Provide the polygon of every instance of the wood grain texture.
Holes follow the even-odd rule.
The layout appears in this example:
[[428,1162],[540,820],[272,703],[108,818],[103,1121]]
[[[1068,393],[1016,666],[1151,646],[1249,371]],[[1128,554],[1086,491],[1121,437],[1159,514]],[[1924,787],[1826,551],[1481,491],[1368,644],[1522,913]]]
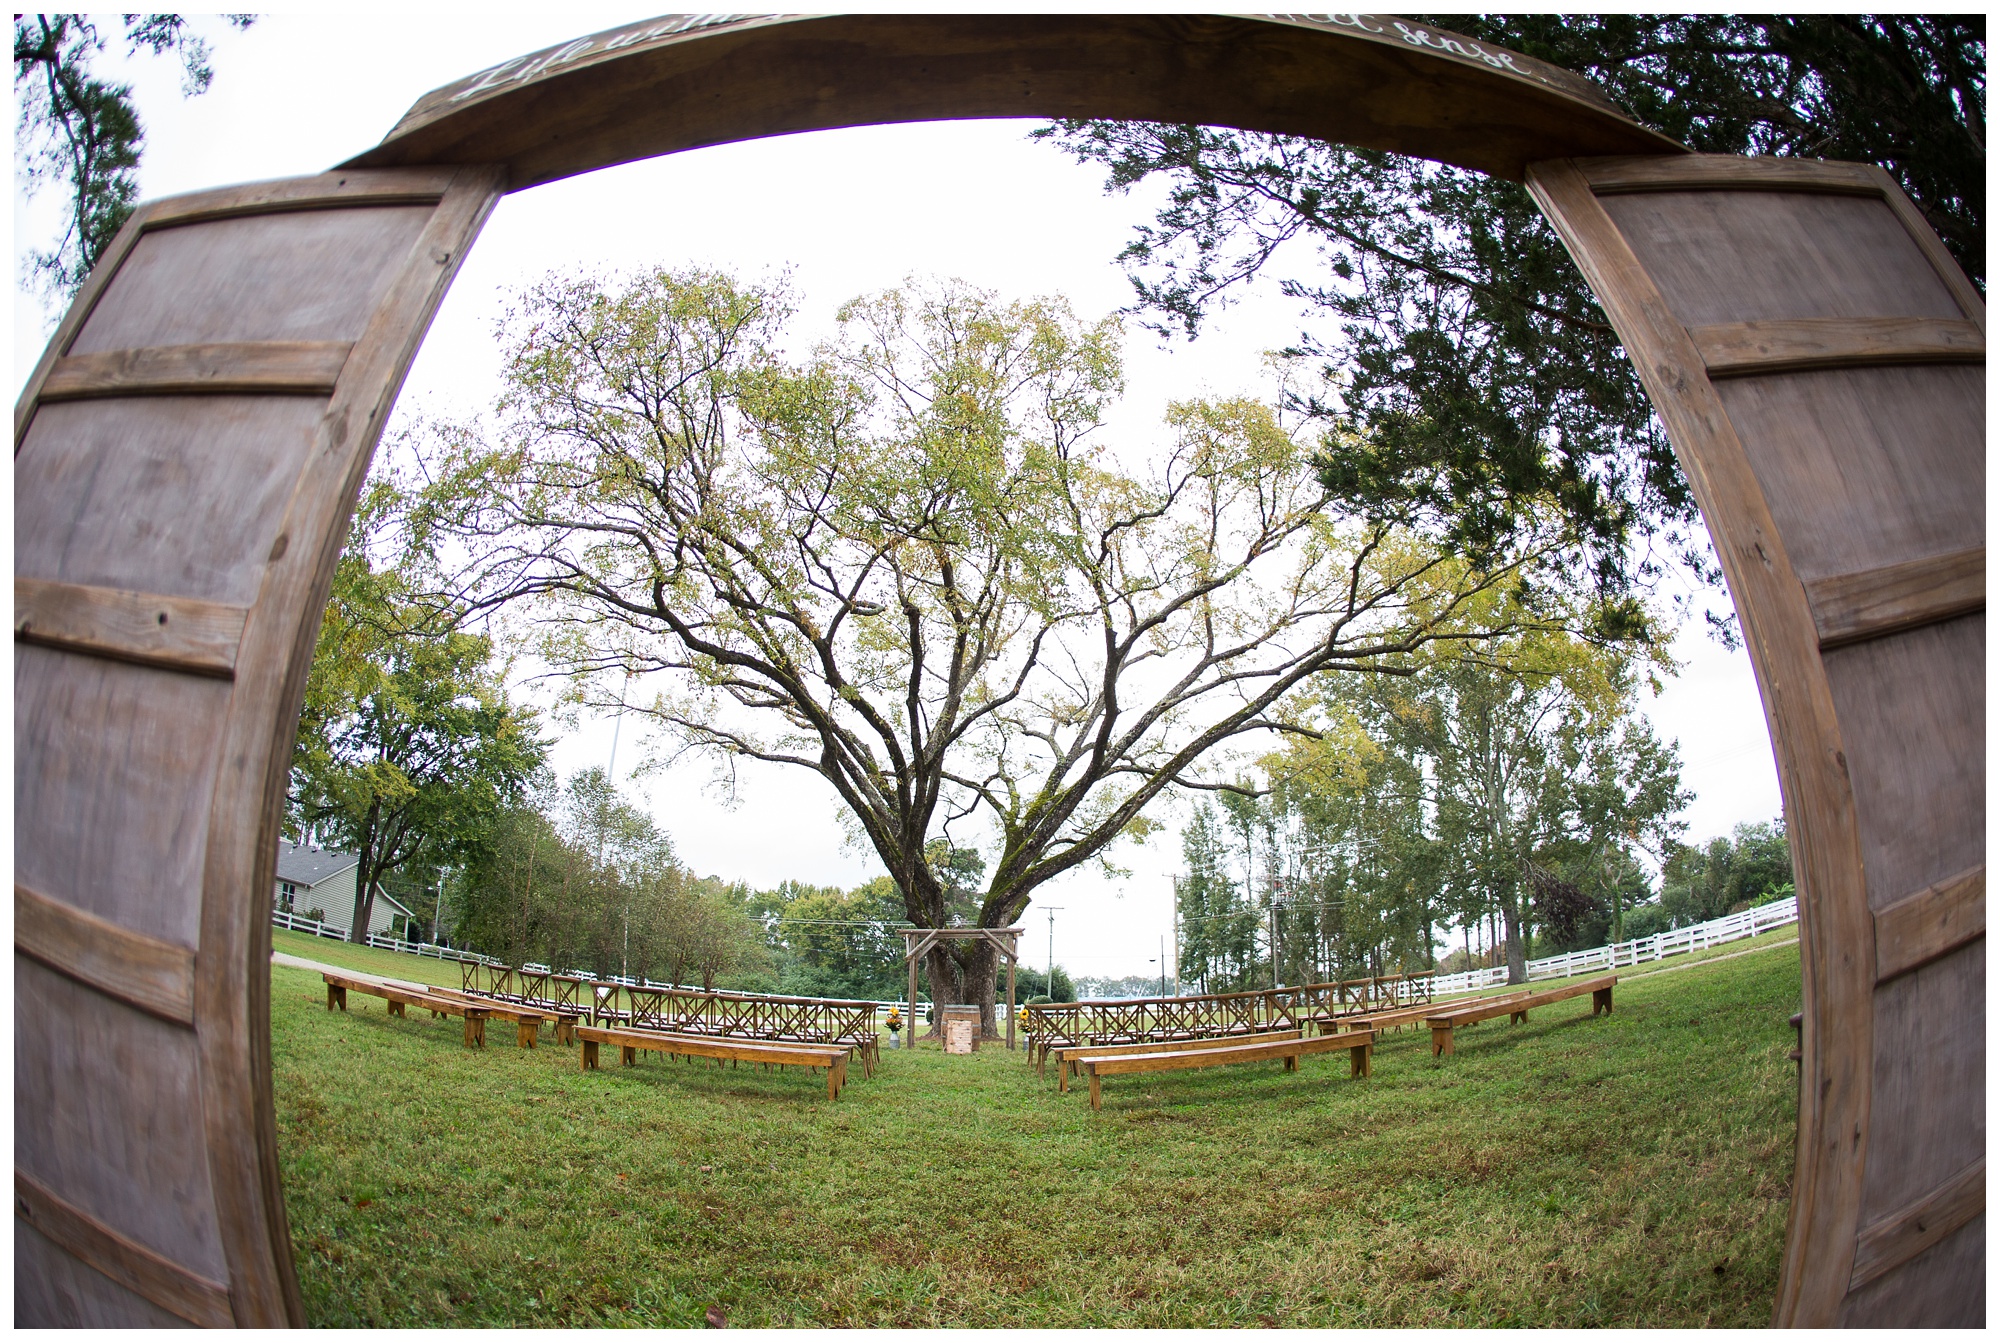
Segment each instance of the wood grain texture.
[[1984,863],[1986,811],[1984,616],[1983,612],[1823,653],[1828,681],[1843,727],[1846,760],[1859,817],[1869,908],[1876,911],[1916,891]]
[[1954,296],[1964,317],[1984,332],[1986,306],[1983,294],[1965,273],[1916,206],[1880,165],[1862,165],[1875,176],[1885,203],[1905,229],[1910,239]]
[[213,1177],[204,1145],[198,1031],[128,1007],[17,951],[14,957],[14,1152],[16,1168],[127,1239],[215,1283],[231,1280],[211,1191]]
[[[1714,540],[1752,658],[1776,749],[1801,906],[1805,1016],[1798,1150],[1790,1226],[1774,1315],[1779,1325],[1830,1325],[1838,1311],[1850,1272],[1862,1190],[1852,1135],[1866,1131],[1870,1093],[1873,958],[1865,953],[1872,936],[1858,822],[1839,723],[1801,583],[1734,425],[1719,399],[1686,327],[1716,322],[1843,313],[1741,312],[1719,304],[1700,317],[1677,309],[1607,208],[1593,193],[1588,166],[1561,161],[1532,166],[1528,186],[1582,269],[1630,355],[1668,432]],[[1697,264],[1713,263],[1719,251],[1711,234]]]
[[[415,237],[401,243],[326,410],[275,526],[280,541],[264,566],[239,655],[242,673],[220,732],[214,803],[207,823],[197,983],[203,1114],[231,1286],[240,1319],[260,1325],[303,1324],[280,1178],[269,1059],[269,899],[295,726],[320,620],[357,492],[411,360],[453,276],[500,194],[506,178],[499,168],[460,168]],[[376,231],[348,237],[382,249],[397,247],[394,235]]]
[[1976,939],[1907,973],[1879,982],[1874,995],[1871,1127],[1867,1134],[1861,1222],[1862,1227],[1922,1199],[1948,1176],[1983,1156],[1987,1147],[1984,1119],[1987,1059],[1985,1021],[1985,943]]
[[1984,865],[1980,865],[1875,911],[1877,983],[1884,982],[1915,970],[1984,935]]
[[42,402],[123,396],[231,393],[329,395],[352,346],[347,342],[291,341],[154,347],[69,356],[57,361],[42,387]]
[[72,1327],[82,1329],[124,1329],[185,1330],[193,1325],[107,1277],[37,1232],[32,1224],[17,1215],[14,1222],[14,1316],[17,1321],[58,1319],[75,1322]]
[[381,145],[347,162],[350,168],[465,162],[507,163],[513,190],[594,169],[704,145],[839,126],[987,117],[1103,117],[1228,125],[1420,154],[1518,180],[1531,159],[1567,154],[1673,153],[1681,146],[1637,125],[1570,73],[1416,23],[1368,16],[1301,16],[876,14],[740,20],[648,36],[646,24],[600,34],[479,73],[420,99]]
[[17,1169],[16,1176],[16,1215],[50,1241],[120,1285],[193,1324],[205,1327],[230,1327],[236,1323],[225,1286],[194,1273],[136,1243],[77,1208]]
[[258,342],[352,342],[359,338],[431,217],[435,206],[371,204],[349,208],[222,218],[175,228],[146,230],[123,262],[116,282],[99,301],[64,355],[96,354],[145,347]]
[[15,888],[15,949],[91,988],[163,1019],[188,1026],[193,1024],[194,951],[126,929],[16,883]]
[[1804,585],[1823,651],[1893,634],[1984,609],[1984,546],[1810,581]]
[[1921,318],[1823,319],[1771,320],[1695,327],[1689,331],[1702,355],[1710,378],[1717,378],[1821,368],[1835,368],[1906,363],[1982,363],[1985,357],[1983,331],[1977,324],[1959,319]]
[[1815,581],[1985,545],[1985,370],[1974,366],[1929,365],[1844,369],[1725,380],[1713,385],[1743,442],[1754,447],[1752,466],[1802,581]]
[[1904,1332],[1919,1329],[1983,1329],[1986,1324],[1987,1265],[1985,1251],[1986,1216],[1983,1211],[1957,1230],[1897,1268],[1850,1293],[1844,1302],[1840,1322],[1842,1328],[1892,1329]]
[[326,404],[311,398],[225,395],[57,403],[39,408],[15,466],[14,571],[39,579],[249,606],[274,551],[290,546],[282,531],[283,511],[320,431]]
[[148,229],[166,228],[248,215],[265,215],[282,212],[407,205],[434,205],[447,192],[459,169],[454,165],[428,171],[376,172],[341,170],[308,177],[242,184],[159,199],[149,203],[141,226]]
[[16,576],[14,584],[14,628],[17,639],[76,652],[196,674],[232,679],[247,610],[242,606]]
[[14,879],[130,930],[177,945],[196,946],[199,939],[199,896],[219,732],[231,690],[229,682],[20,643],[15,644],[14,796]]
[[133,210],[78,290],[17,399],[15,415],[15,452],[19,453],[33,420],[42,389],[57,359],[66,353],[146,227],[146,220],[157,211],[156,203],[142,203]]
[[1802,192],[1875,196],[1882,195],[1884,178],[1873,165],[1794,158],[1691,154],[1682,156],[1601,157],[1576,165],[1594,194],[1600,197],[1648,192],[1725,191]]
[[1611,196],[1600,202],[1680,322],[1687,327],[1808,319],[1874,320],[1888,318],[1962,319],[1965,315],[1954,294],[1920,250],[1911,245],[1905,225],[1880,197],[1761,191],[1685,191]]
[[1849,1288],[1855,1290],[1915,1257],[1984,1212],[1984,1159],[1967,1166],[1921,1200],[1886,1217],[1871,1222],[1861,1233]]

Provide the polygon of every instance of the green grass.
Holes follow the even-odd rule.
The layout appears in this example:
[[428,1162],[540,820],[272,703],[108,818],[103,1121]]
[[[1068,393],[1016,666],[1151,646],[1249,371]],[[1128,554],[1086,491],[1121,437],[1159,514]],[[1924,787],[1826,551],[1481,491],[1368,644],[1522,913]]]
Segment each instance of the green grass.
[[317,975],[273,969],[275,1087],[288,1205],[309,1320],[318,1325],[696,1326],[713,1305],[735,1326],[965,1326],[1762,1325],[1769,1320],[1788,1202],[1796,1087],[1788,1017],[1799,1005],[1798,953],[1783,949],[1621,984],[1614,1016],[1589,1020],[1583,1001],[1464,1031],[1452,1060],[1432,1062],[1423,1031],[1388,1036],[1369,1081],[1349,1081],[1344,1058],[1108,1080],[1103,1112],[1036,1079],[1021,1055],[990,1047],[970,1058],[888,1050],[880,1073],[825,1102],[822,1075],[647,1061],[582,1075],[573,1048],[463,1050],[456,1023],[395,1019],[358,994],[348,1015],[326,1014]]
[[272,931],[274,951],[379,976],[459,988],[460,971],[458,963],[318,937],[275,927]]

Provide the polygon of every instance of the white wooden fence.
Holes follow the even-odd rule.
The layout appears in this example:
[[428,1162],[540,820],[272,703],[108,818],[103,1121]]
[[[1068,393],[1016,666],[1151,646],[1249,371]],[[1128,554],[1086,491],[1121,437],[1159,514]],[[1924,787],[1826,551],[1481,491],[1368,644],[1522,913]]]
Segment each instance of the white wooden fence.
[[[1650,937],[1535,960],[1526,963],[1529,980],[1556,978],[1635,965],[1755,936],[1798,920],[1796,897],[1783,899],[1701,924],[1665,931]],[[1440,996],[1507,984],[1507,968],[1504,964],[1451,975],[1438,975],[1433,982],[1433,993]]]
[[[465,949],[451,948],[435,944],[414,942],[378,933],[369,933],[366,945],[415,955],[447,959],[471,960],[499,966],[502,962]],[[345,942],[349,940],[348,930],[335,925],[274,908],[272,914],[273,926],[332,940]]]

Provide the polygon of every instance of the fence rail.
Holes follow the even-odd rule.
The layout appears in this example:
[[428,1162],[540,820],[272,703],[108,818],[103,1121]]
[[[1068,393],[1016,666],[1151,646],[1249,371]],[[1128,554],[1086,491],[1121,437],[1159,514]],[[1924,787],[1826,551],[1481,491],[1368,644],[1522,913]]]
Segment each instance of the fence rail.
[[[413,942],[378,933],[369,933],[365,945],[421,956],[449,960],[472,960],[484,964],[501,964],[499,962],[470,951],[428,943]],[[344,943],[350,939],[346,928],[274,907],[272,914],[272,926]]]
[[[1789,898],[1683,928],[1664,931],[1653,936],[1534,960],[1527,963],[1528,980],[1568,977],[1572,975],[1631,966],[1755,936],[1798,920],[1796,897]],[[1507,984],[1507,966],[1503,965],[1436,977],[1433,990],[1440,996]]]

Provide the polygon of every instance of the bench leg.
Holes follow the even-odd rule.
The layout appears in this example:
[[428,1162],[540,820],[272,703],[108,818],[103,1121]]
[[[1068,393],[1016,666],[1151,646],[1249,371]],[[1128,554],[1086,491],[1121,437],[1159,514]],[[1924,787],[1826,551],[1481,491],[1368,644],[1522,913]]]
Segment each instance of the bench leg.
[[1299,1060],[1297,1055],[1293,1054],[1288,1054],[1283,1056],[1285,1071],[1290,1072],[1296,1072],[1299,1068]]
[[1066,1094],[1071,1071],[1071,1061],[1061,1058],[1057,1058],[1058,1088],[1059,1094]]
[[468,1048],[483,1048],[484,1044],[483,1016],[467,1013],[463,1017],[464,1046]]
[[1101,1078],[1093,1070],[1089,1075],[1089,1086],[1091,1107],[1095,1112],[1101,1108]]
[[1592,1016],[1598,1015],[1600,1011],[1605,1014],[1611,1014],[1613,988],[1607,987],[1593,991],[1592,1000]]
[[1365,1078],[1372,1075],[1372,1044],[1364,1044],[1350,1047],[1350,1075],[1354,1078]]
[[621,1064],[625,1066],[636,1066],[636,1047],[624,1044],[621,1048]]
[[1510,1014],[1510,1024],[1522,1024],[1527,1022],[1529,1013],[1525,1010],[1520,1010]]
[[387,1004],[389,1014],[396,1017],[406,1019],[405,1004],[391,999]]
[[533,1022],[517,1022],[517,1044],[520,1049],[531,1049],[535,1047],[538,1041],[539,1033],[539,1023]]
[[599,1066],[599,1045],[597,1041],[585,1040],[581,1042],[581,1067],[583,1071],[597,1070]]
[[1432,1035],[1433,1057],[1448,1056],[1453,1053],[1452,1027],[1448,1026],[1432,1026]]
[[337,1008],[342,1011],[346,1011],[346,991],[344,987],[328,984],[326,988],[327,996],[327,1011],[333,1011]]

